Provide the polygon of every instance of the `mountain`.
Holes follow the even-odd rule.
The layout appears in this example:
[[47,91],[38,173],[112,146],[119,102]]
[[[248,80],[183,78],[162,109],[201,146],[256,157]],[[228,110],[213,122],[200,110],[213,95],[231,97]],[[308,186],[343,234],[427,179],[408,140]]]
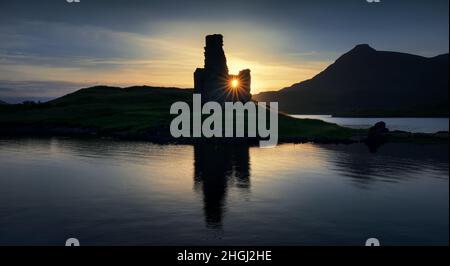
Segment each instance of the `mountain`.
[[9,104],[5,102],[0,100],[0,105],[6,105]]
[[265,92],[255,95],[253,99],[259,101],[278,101],[280,110],[288,113],[305,114],[327,114],[349,116],[448,116],[449,110],[449,55],[445,54],[430,58],[414,55],[396,52],[378,51],[366,44],[362,44],[343,55],[323,71],[311,79],[293,85],[276,92]]

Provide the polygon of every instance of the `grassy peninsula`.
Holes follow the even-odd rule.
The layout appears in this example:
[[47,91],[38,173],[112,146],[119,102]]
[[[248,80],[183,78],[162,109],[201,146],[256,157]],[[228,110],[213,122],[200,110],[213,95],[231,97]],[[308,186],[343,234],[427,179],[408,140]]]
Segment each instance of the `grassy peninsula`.
[[[169,125],[173,117],[169,112],[171,104],[178,101],[191,102],[193,91],[189,89],[167,88],[140,86],[125,88],[99,86],[79,90],[54,100],[44,103],[33,103],[13,105],[0,105],[0,131],[16,134],[26,133],[55,134],[77,134],[139,138],[153,138],[170,139]],[[287,140],[300,139],[345,140],[365,133],[359,129],[359,131],[324,122],[320,120],[306,119],[295,119],[280,113],[279,118],[279,138]]]

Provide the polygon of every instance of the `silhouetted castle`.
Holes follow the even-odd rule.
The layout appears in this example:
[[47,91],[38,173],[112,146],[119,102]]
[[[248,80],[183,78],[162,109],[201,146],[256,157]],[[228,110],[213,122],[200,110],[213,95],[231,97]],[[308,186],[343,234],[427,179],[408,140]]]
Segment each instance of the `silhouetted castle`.
[[251,81],[250,70],[248,69],[240,71],[238,75],[230,75],[228,69],[225,54],[223,48],[223,36],[219,34],[215,34],[206,36],[206,39],[204,68],[197,68],[194,74],[194,91],[201,94],[204,101],[215,101],[219,102],[232,101],[239,101],[246,102],[251,99],[250,89]]

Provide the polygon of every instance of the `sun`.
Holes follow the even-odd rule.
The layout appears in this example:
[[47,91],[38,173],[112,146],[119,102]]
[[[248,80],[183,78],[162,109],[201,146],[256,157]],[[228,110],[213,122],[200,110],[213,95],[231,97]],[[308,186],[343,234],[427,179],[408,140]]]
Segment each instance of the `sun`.
[[239,80],[237,79],[232,79],[231,82],[231,87],[236,89],[237,87],[238,89],[239,84]]

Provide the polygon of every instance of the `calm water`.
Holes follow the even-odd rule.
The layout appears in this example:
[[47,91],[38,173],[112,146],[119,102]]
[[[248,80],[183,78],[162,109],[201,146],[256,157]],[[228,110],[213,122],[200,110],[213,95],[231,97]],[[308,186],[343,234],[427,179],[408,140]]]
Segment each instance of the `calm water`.
[[398,130],[419,133],[435,133],[441,131],[449,131],[449,118],[363,118],[333,117],[329,115],[291,115],[292,117],[299,118],[307,118],[324,120],[324,121],[352,128],[368,128],[372,126],[376,123],[380,121],[386,122],[387,126],[390,130]]
[[447,145],[390,144],[381,147],[375,155],[362,145],[338,145],[286,144],[273,149],[241,146],[161,146],[147,143],[58,139],[22,139],[18,140],[0,140],[0,244],[62,245],[68,237],[77,237],[83,245],[151,245],[196,244],[243,245],[262,244],[285,245],[362,245],[368,237],[378,237],[383,245],[412,245],[416,244],[449,245],[449,162]]

